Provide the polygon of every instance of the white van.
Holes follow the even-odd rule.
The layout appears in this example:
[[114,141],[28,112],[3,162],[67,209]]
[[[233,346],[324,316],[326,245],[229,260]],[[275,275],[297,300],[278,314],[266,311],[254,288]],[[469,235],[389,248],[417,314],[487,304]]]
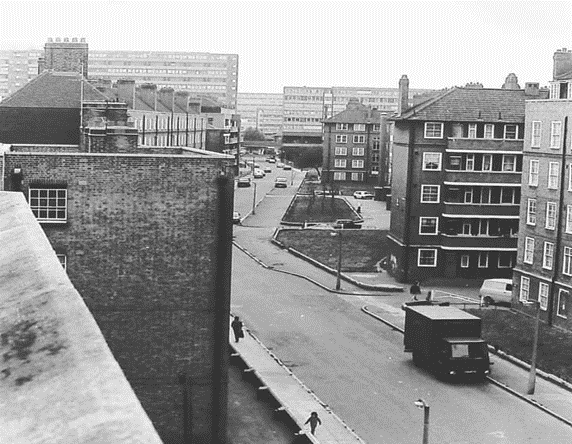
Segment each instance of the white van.
[[484,280],[479,293],[481,301],[481,305],[487,306],[492,304],[503,303],[511,303],[512,297],[512,279],[495,278],[497,279],[490,279]]

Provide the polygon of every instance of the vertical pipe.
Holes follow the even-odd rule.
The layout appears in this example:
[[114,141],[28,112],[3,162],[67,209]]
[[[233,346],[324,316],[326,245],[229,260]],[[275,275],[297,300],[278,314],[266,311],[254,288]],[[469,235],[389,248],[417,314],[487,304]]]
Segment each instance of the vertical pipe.
[[423,444],[429,444],[429,415],[430,411],[428,405],[424,405],[424,418],[423,439]]
[[540,318],[540,301],[537,301],[536,306],[535,327],[533,339],[533,347],[532,352],[531,363],[528,380],[527,390],[527,394],[531,395],[535,393],[536,370],[537,355],[538,343],[539,332]]
[[337,235],[338,237],[338,256],[337,269],[336,290],[340,290],[341,288],[341,278],[342,256],[342,231],[343,227],[341,227],[340,230]]

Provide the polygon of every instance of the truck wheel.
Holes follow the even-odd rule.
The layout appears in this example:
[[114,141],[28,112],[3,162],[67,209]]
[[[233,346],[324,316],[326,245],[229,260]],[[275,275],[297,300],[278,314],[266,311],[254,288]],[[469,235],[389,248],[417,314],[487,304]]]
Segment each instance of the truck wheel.
[[489,296],[485,296],[483,300],[485,306],[493,305],[494,303],[493,299]]

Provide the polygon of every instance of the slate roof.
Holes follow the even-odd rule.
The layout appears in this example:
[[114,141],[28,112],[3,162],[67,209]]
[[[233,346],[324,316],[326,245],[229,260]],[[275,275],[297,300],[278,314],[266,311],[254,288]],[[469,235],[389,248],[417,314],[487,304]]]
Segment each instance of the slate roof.
[[[381,116],[381,112],[359,103],[357,103],[333,116],[324,120],[324,123],[353,123],[376,124],[380,122]],[[370,112],[371,116],[367,117]]]
[[45,71],[29,82],[20,89],[7,97],[0,103],[0,107],[29,108],[80,108],[81,96],[81,83],[83,83],[83,97],[84,101],[106,101],[110,100],[107,96],[100,92],[92,85],[88,82],[78,73]]
[[399,116],[392,116],[390,120],[448,121],[463,122],[476,122],[480,121],[489,122],[501,121],[506,122],[524,122],[525,110],[525,100],[528,98],[523,90],[476,88],[466,88],[454,87],[425,102],[409,108]]

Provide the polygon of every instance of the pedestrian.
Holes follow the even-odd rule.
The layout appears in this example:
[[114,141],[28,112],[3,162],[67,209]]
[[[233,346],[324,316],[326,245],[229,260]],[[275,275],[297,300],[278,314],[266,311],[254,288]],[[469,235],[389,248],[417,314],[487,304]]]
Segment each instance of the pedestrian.
[[234,320],[232,321],[231,326],[233,330],[235,339],[235,342],[238,343],[240,338],[244,338],[243,325],[243,324],[240,320],[239,316],[235,316]]
[[318,422],[321,426],[322,422],[318,416],[317,412],[312,412],[310,416],[306,422],[303,424],[307,424],[310,423],[310,426],[312,435],[315,435],[315,431],[318,424]]
[[361,214],[361,206],[358,206],[356,211],[360,216]]
[[414,300],[418,300],[416,296],[421,294],[421,290],[419,281],[415,281],[413,285],[410,288],[410,294],[412,295],[412,299]]
[[432,290],[430,290],[427,292],[426,301],[427,301],[431,302],[432,300]]

